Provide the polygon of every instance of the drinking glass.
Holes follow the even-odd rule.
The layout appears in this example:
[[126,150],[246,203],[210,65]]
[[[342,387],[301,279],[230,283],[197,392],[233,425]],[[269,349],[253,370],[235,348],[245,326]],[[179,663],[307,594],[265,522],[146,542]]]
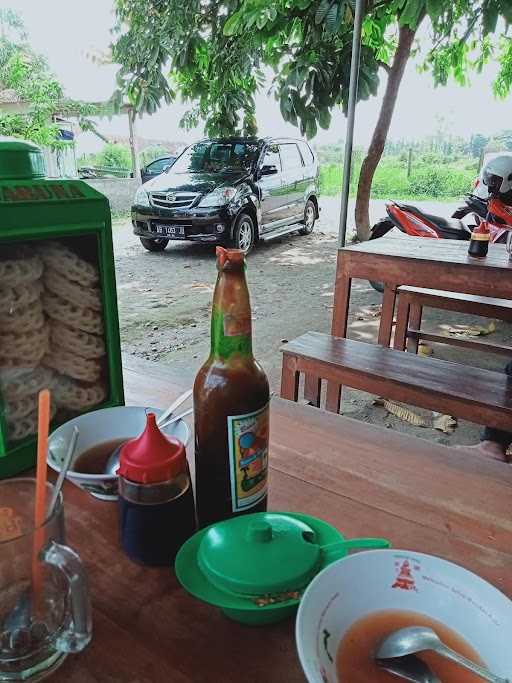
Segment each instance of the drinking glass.
[[[34,528],[35,479],[20,478],[0,481],[0,681],[38,681],[56,669],[68,654],[80,651],[89,643],[92,633],[90,605],[86,575],[79,557],[65,542],[63,498],[60,494],[54,509],[40,528]],[[52,497],[53,485],[47,484],[47,505]]]

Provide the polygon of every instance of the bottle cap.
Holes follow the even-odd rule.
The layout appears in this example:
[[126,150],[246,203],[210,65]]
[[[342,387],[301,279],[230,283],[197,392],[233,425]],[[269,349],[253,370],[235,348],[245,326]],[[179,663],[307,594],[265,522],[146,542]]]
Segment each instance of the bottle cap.
[[223,247],[217,246],[216,248],[217,264],[218,268],[222,269],[227,266],[239,267],[244,264],[245,255],[243,250],[237,249],[227,249]]
[[481,221],[472,231],[472,235],[471,239],[476,240],[480,240],[484,241],[490,239],[490,233],[489,226],[487,221]]
[[156,423],[156,416],[152,413],[148,413],[145,431],[137,438],[129,441],[122,446],[120,453],[120,463],[118,474],[128,480],[139,483],[148,484],[168,481],[187,471],[185,449],[183,443],[175,438],[166,436],[161,432]]

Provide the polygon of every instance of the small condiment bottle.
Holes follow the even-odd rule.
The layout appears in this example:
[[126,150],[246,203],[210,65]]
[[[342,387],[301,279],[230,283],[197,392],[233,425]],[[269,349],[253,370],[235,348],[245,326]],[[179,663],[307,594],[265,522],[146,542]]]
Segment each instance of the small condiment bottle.
[[155,415],[151,413],[147,415],[146,429],[139,437],[126,443],[120,451],[119,482],[119,511],[121,544],[124,551],[132,560],[146,565],[157,566],[171,565],[180,547],[196,530],[194,499],[190,475],[184,445],[177,439],[165,436],[157,426]]
[[488,223],[487,221],[483,221],[473,229],[470,244],[468,250],[469,257],[477,258],[483,258],[487,256],[490,238],[490,233]]

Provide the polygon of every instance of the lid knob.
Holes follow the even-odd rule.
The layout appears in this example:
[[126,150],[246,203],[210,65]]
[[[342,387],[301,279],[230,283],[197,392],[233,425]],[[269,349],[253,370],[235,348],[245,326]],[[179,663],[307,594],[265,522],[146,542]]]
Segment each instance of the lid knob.
[[273,536],[271,523],[261,520],[253,521],[249,524],[246,537],[249,542],[262,543],[267,543],[271,541]]

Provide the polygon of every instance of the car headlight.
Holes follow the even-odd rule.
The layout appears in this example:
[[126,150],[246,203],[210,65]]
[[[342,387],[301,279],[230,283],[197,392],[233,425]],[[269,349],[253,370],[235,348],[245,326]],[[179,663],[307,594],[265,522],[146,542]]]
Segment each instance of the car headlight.
[[208,207],[219,207],[227,204],[235,197],[237,190],[233,187],[220,187],[207,194],[200,202],[198,206],[203,208]]
[[134,203],[137,205],[142,206],[150,206],[148,193],[142,188],[144,187],[139,187],[139,188],[136,192],[134,199]]

